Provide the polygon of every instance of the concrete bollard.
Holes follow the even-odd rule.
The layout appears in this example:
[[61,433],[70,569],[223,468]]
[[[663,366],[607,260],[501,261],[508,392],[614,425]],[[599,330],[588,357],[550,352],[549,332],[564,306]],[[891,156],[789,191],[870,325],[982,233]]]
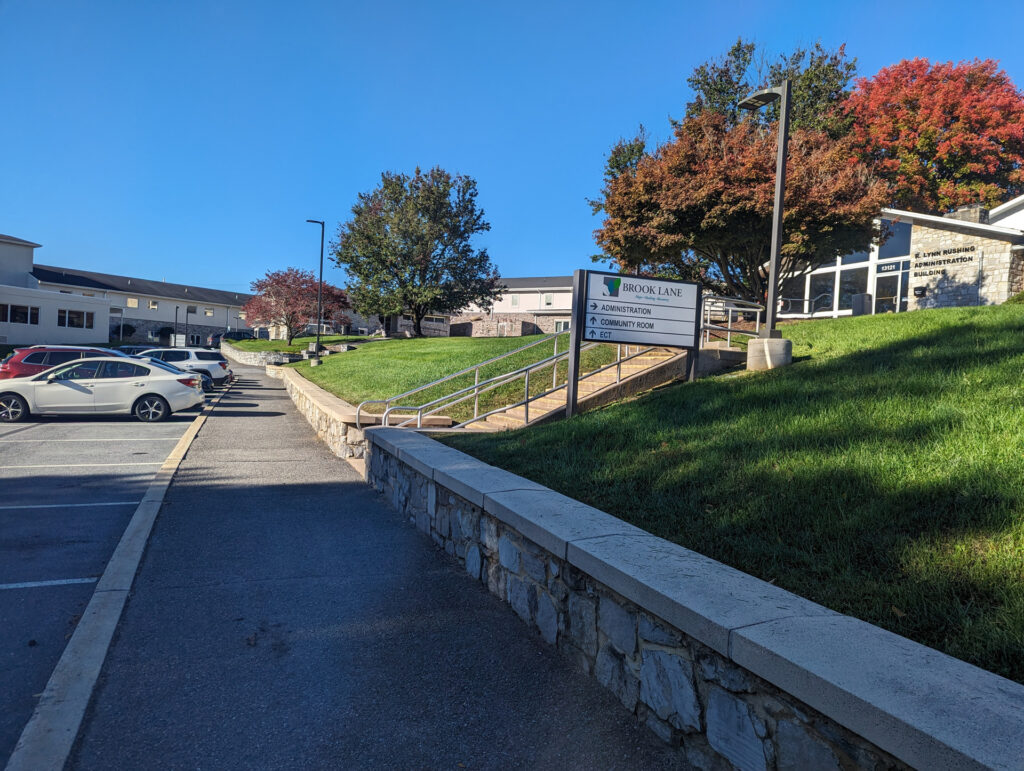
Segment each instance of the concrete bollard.
[[754,338],[749,341],[747,349],[747,370],[755,371],[771,369],[788,365],[792,363],[792,341],[784,338]]

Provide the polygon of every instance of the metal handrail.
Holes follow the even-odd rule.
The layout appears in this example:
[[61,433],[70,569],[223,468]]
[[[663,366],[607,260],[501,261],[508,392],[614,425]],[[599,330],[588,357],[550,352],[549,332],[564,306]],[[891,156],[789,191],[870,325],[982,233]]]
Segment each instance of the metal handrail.
[[832,299],[835,293],[831,292],[823,292],[811,299],[805,298],[792,298],[780,297],[778,301],[781,306],[784,303],[788,304],[798,302],[802,304],[802,310],[798,311],[780,309],[779,312],[792,313],[799,313],[803,315],[810,315],[814,313],[819,312],[816,308],[818,301],[823,298],[828,297],[830,301],[828,310],[831,311]]
[[558,337],[567,332],[562,332],[547,336],[526,345],[474,365],[398,395],[381,400],[365,400],[356,407],[356,429],[362,429],[360,418],[364,406],[372,404],[385,404],[385,415],[389,404],[393,402],[410,396],[471,372],[475,371],[475,379],[479,383],[479,372],[481,368],[554,339],[554,351],[557,355]]
[[[761,313],[766,309],[764,305],[748,300],[711,294],[704,296],[703,301],[701,330],[705,344],[710,343],[710,331],[725,332],[727,344],[730,348],[733,333],[755,337],[759,336]],[[755,331],[751,331],[733,327],[734,313],[739,312],[745,313],[755,311]],[[711,314],[713,310],[726,313],[726,327],[711,322]]]

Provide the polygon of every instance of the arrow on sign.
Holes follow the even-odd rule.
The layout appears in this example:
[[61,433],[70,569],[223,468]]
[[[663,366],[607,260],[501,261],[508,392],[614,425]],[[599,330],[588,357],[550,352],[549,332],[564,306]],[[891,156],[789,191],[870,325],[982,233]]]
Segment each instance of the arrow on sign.
[[596,310],[597,306],[596,302],[592,302],[590,308],[591,306],[591,310]]
[[590,330],[589,337],[593,338],[594,337],[596,336],[596,330]]
[[595,324],[596,322],[596,317],[591,316],[590,322],[591,324]]

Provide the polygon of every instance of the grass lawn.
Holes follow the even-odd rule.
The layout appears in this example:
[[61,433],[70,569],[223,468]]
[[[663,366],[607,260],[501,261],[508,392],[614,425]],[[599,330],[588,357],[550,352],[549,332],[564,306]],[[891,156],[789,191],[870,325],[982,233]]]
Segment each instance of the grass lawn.
[[[326,357],[318,368],[311,368],[307,362],[292,363],[308,379],[356,406],[364,400],[388,398],[541,339],[542,335],[522,337],[476,338],[427,338],[391,340],[360,346],[356,350]],[[553,354],[553,343],[549,341],[482,369],[481,380],[512,371]],[[523,381],[515,383],[481,396],[480,413],[522,399]],[[402,404],[422,404],[474,383],[474,375],[470,374],[403,400]],[[583,354],[583,367],[592,368],[614,359],[615,346],[600,346]],[[531,376],[531,394],[551,387],[552,373],[549,366]],[[474,405],[469,401],[442,412],[456,419],[466,419],[472,415]],[[568,348],[568,334],[561,334],[558,340],[558,351]],[[561,363],[558,382],[564,382],[566,365]],[[383,412],[381,405],[370,405],[370,411]]]
[[[232,346],[240,350],[256,352],[267,351],[298,353],[308,349],[308,345],[317,341],[315,336],[296,337],[290,346],[283,340],[250,339],[244,340],[232,340],[226,341]],[[367,340],[366,336],[338,335],[321,335],[321,345],[325,345],[341,343],[359,343]]]
[[611,513],[661,536],[840,611],[861,618],[1024,684],[1024,305],[988,308],[930,310],[894,315],[807,322],[781,328],[794,343],[795,365],[775,371],[725,376],[671,387],[566,421],[503,434],[445,436],[446,443]]

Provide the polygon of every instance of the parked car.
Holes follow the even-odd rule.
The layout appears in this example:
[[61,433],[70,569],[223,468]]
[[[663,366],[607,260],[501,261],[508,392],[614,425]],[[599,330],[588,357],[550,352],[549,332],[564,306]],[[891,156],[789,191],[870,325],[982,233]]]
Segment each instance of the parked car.
[[174,412],[190,408],[205,401],[200,378],[196,373],[175,373],[145,362],[120,356],[85,359],[57,366],[35,376],[8,380],[0,385],[0,422],[17,422],[31,415],[74,414],[132,414],[142,422],[156,422],[164,419]]
[[212,348],[219,348],[220,344],[223,339],[230,340],[239,340],[252,339],[254,335],[250,332],[237,330],[226,332],[219,332],[209,335],[207,339],[207,347]]
[[204,371],[198,370],[194,372],[190,372],[179,368],[171,364],[156,358],[139,355],[132,357],[137,358],[171,372],[183,374],[194,374],[200,376],[202,389],[206,393],[213,392],[215,387],[214,382],[210,376]]
[[75,346],[35,345],[17,349],[0,363],[0,379],[16,378],[37,374],[55,366],[86,357],[105,356],[126,356],[127,354],[111,349],[97,347]]
[[128,345],[124,346],[119,346],[117,350],[131,356],[139,354],[146,350],[150,349],[152,345]]
[[212,379],[217,386],[224,385],[232,376],[232,371],[228,368],[227,361],[219,352],[211,351],[201,348],[155,348],[144,351],[139,355],[160,359],[184,370],[206,372]]

